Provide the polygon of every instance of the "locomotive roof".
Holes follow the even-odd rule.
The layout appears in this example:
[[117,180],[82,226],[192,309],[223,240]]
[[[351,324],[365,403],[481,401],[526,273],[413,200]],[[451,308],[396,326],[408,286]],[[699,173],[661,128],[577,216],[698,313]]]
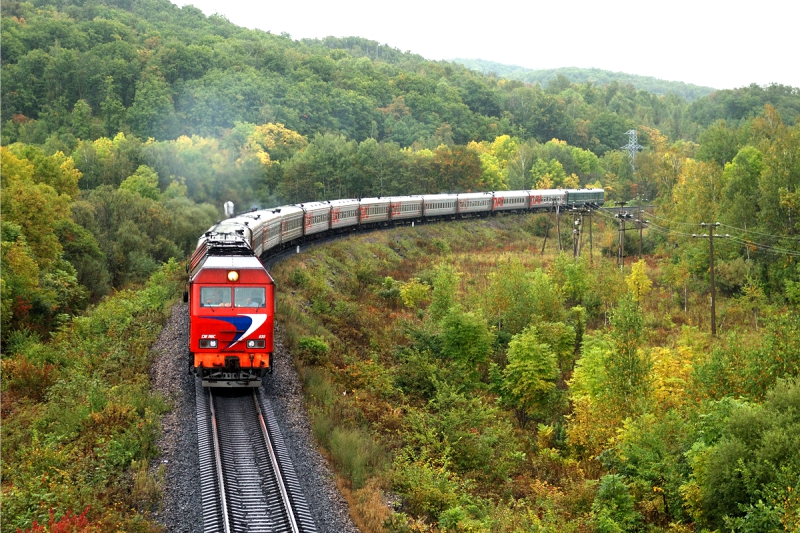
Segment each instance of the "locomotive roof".
[[260,260],[254,256],[208,256],[205,261],[202,267],[204,269],[264,269],[264,267]]

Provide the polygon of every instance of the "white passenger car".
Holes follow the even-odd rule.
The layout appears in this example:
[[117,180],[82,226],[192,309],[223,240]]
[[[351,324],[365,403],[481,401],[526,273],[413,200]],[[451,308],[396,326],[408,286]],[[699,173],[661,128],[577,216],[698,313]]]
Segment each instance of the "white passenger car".
[[424,216],[430,218],[436,218],[440,217],[453,216],[457,213],[458,195],[454,194],[437,194],[435,195],[423,195],[423,202],[424,206],[423,211]]
[[529,209],[529,196],[528,191],[499,191],[494,192],[493,209],[494,212],[507,211],[519,211]]
[[308,236],[330,230],[331,207],[328,202],[310,202],[298,205],[304,212],[304,235]]
[[286,244],[293,240],[303,236],[304,216],[305,214],[302,208],[295,206],[283,206],[275,210],[280,214],[281,220],[281,244]]
[[475,214],[488,213],[492,210],[492,201],[493,197],[492,193],[484,192],[479,193],[467,193],[458,195],[458,207],[457,211],[460,216],[474,216]]
[[256,255],[259,256],[264,252],[280,244],[280,223],[281,219],[280,215],[272,210],[259,210],[249,214],[254,218],[253,234],[251,246]]
[[360,217],[359,221],[361,225],[370,225],[389,221],[389,214],[390,202],[388,197],[383,198],[365,198],[360,200]]
[[398,196],[389,198],[390,204],[390,215],[392,221],[398,221],[421,218],[423,210],[422,208],[423,200],[423,196]]
[[335,230],[349,227],[357,225],[359,221],[360,205],[358,199],[342,199],[330,201],[331,217],[331,229]]
[[530,208],[533,210],[544,210],[553,211],[558,207],[565,205],[567,192],[565,190],[555,189],[543,189],[541,190],[533,190],[529,191],[530,197]]

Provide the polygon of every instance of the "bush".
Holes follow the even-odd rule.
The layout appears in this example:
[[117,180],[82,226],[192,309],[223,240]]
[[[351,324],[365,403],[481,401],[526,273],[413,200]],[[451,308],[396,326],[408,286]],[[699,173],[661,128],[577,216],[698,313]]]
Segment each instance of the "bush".
[[399,455],[395,462],[392,475],[393,487],[403,498],[403,506],[413,515],[427,517],[431,520],[436,520],[446,510],[458,504],[459,495],[462,491],[458,477],[446,468],[446,459],[442,458],[435,460],[424,455],[417,457],[406,449],[406,453]]
[[624,477],[617,474],[608,474],[602,477],[599,489],[592,506],[592,515],[594,519],[596,528],[599,533],[621,533],[635,530],[641,519],[641,515],[634,509],[634,501],[624,481]]
[[413,309],[415,309],[428,300],[430,287],[422,282],[417,278],[413,278],[400,287],[400,295],[406,307]]
[[713,528],[727,528],[731,519],[737,522],[739,531],[756,530],[755,525],[771,517],[772,525],[769,529],[779,529],[779,517],[788,517],[796,510],[788,507],[793,492],[800,490],[800,379],[779,382],[768,394],[763,405],[743,405],[732,411],[724,426],[720,440],[702,452],[702,458],[694,460],[694,477],[698,484],[704,521]]
[[303,336],[298,342],[298,355],[303,362],[308,365],[324,365],[329,361],[328,356],[330,349],[328,345],[322,337],[312,336]]

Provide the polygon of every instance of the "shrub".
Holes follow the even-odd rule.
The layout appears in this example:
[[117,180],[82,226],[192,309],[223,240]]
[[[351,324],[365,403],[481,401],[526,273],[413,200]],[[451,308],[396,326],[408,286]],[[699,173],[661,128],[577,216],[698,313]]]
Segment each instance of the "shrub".
[[623,476],[616,474],[608,474],[602,477],[599,489],[592,506],[592,513],[597,531],[601,533],[621,533],[635,530],[642,517],[634,507],[634,501],[626,484]]
[[401,283],[395,280],[390,276],[386,276],[381,284],[380,288],[377,291],[377,295],[386,300],[391,307],[396,307],[400,301],[400,291]]
[[312,279],[305,269],[297,267],[289,275],[289,280],[294,287],[299,288],[307,287]]
[[329,346],[322,337],[312,336],[303,336],[298,342],[298,354],[300,358],[305,364],[312,365],[325,365],[328,361],[328,354],[330,350]]
[[403,505],[412,515],[425,516],[432,520],[436,519],[446,510],[457,505],[461,488],[459,478],[447,469],[446,459],[442,458],[435,460],[424,455],[416,456],[407,449],[406,452],[398,456],[395,462],[392,474],[393,487],[403,498]]
[[400,294],[404,304],[411,309],[415,309],[428,299],[429,291],[429,286],[423,283],[417,278],[413,278],[400,287]]

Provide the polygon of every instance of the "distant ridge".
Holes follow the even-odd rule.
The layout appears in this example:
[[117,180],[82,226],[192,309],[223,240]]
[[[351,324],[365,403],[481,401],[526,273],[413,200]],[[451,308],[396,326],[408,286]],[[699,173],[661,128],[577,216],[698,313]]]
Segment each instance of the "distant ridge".
[[493,73],[500,77],[531,83],[538,83],[543,87],[547,87],[548,83],[561,75],[573,82],[579,84],[590,82],[600,85],[606,85],[614,81],[656,94],[663,95],[674,93],[689,101],[693,101],[716,91],[714,88],[695,85],[682,82],[661,80],[653,77],[635,75],[592,68],[566,67],[562,68],[534,70],[523,67],[478,59],[455,58],[450,61],[461,64],[472,70],[487,74]]

